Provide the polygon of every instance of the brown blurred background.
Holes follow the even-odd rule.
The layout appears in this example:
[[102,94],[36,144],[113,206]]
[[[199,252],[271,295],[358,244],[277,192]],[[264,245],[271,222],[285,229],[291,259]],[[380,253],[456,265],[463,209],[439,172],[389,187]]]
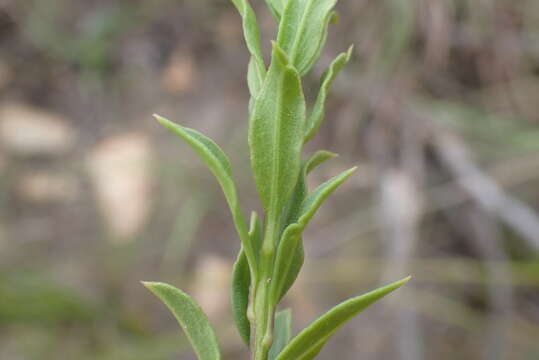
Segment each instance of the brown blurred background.
[[[239,246],[226,205],[215,180],[188,147],[159,127],[150,116],[156,112],[213,137],[231,157],[245,211],[259,207],[250,175],[246,140],[248,95],[245,83],[247,57],[238,16],[227,0],[0,0],[0,360],[187,360],[195,357],[168,311],[138,281],[164,280],[190,292],[203,306],[217,329],[226,359],[247,359],[228,309],[228,286],[232,261]],[[342,154],[315,174],[311,186],[356,164],[361,170],[322,208],[305,236],[307,259],[302,275],[285,302],[294,310],[296,332],[336,302],[412,273],[414,282],[345,326],[322,352],[319,359],[408,360],[452,359],[524,360],[539,359],[539,6],[539,0],[340,0],[340,24],[333,26],[322,58],[305,82],[309,100],[316,95],[318,79],[333,57],[355,43],[354,59],[336,82],[323,128],[307,150],[327,149]],[[262,0],[253,0],[264,34],[266,50],[276,28]]]

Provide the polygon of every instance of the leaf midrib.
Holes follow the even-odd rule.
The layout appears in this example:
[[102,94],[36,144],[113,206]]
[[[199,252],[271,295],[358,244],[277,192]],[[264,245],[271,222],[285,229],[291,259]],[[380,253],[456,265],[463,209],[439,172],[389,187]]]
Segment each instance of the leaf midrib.
[[279,94],[277,108],[277,116],[278,122],[274,132],[272,141],[273,145],[272,162],[272,172],[274,175],[272,179],[271,189],[270,193],[271,199],[268,216],[273,217],[277,220],[278,214],[277,206],[279,205],[279,197],[277,194],[280,177],[280,166],[281,154],[280,150],[281,140],[281,127],[283,123],[283,116],[281,116],[283,108],[284,98],[284,84],[286,75],[288,71],[288,66],[284,65],[284,70],[279,79]]

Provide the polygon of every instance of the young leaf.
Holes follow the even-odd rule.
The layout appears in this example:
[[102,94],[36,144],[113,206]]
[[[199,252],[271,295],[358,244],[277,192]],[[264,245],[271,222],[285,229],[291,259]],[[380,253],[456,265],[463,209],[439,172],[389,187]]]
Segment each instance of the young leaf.
[[303,75],[308,72],[319,57],[327,35],[327,29],[330,22],[334,17],[333,9],[338,0],[304,0],[302,1],[288,1],[283,11],[278,34],[278,43],[283,50],[288,54],[291,62],[296,68],[301,75]]
[[239,235],[252,272],[254,272],[256,261],[254,251],[248,237],[247,226],[243,214],[240,208],[235,185],[233,181],[230,163],[227,157],[217,144],[207,137],[194,130],[179,125],[161,116],[155,115],[156,119],[165,127],[171,131],[190,145],[206,164],[219,182],[229,205],[236,228]]
[[255,103],[250,121],[249,136],[249,143],[251,151],[251,161],[257,189],[269,218],[278,216],[283,211],[287,201],[296,183],[300,169],[300,155],[305,118],[305,101],[298,72],[288,62],[286,56],[275,42],[273,48],[272,62],[263,87],[259,96]]
[[298,222],[304,227],[307,225],[323,202],[343,183],[357,170],[356,166],[334,177],[320,185],[315,190],[307,196],[302,204],[300,211],[301,215]]
[[329,180],[322,184],[313,192],[305,198],[300,207],[297,223],[290,224],[285,230],[278,245],[275,263],[275,267],[271,289],[271,298],[274,304],[278,303],[286,293],[298,275],[299,270],[295,263],[297,256],[290,256],[290,254],[296,254],[297,250],[303,252],[301,234],[325,199],[355,172],[356,168],[352,168]]
[[197,355],[199,360],[220,360],[221,358],[217,338],[206,316],[202,310],[191,297],[174,287],[164,283],[148,282],[142,283],[158,297],[162,300],[164,304],[168,307],[175,317],[187,336]]
[[245,41],[248,49],[251,55],[251,59],[248,70],[248,82],[251,94],[254,98],[257,96],[263,83],[266,72],[265,64],[263,59],[260,41],[260,31],[257,23],[256,16],[248,0],[232,0],[242,18]]
[[307,195],[306,178],[309,173],[322,163],[336,156],[336,154],[326,151],[318,151],[307,161],[302,165],[302,169],[298,178],[296,186],[290,199],[287,208],[284,227],[290,224],[296,222],[300,214],[299,213],[301,209],[301,205]]
[[[286,215],[285,227],[297,221],[300,215],[301,206],[307,195],[306,176],[315,168],[324,162],[338,155],[327,151],[326,151],[318,151],[306,162],[303,165],[294,191],[288,205]],[[281,293],[279,300],[286,294],[295,281],[304,263],[304,250],[301,235],[297,243],[293,244],[295,249],[288,268],[288,272],[283,281]]]
[[288,343],[290,341],[291,333],[291,323],[292,317],[290,308],[277,313],[275,317],[274,334],[274,338],[272,346],[269,353],[269,360],[274,360]]
[[248,263],[243,249],[241,249],[233,268],[232,284],[231,289],[231,298],[232,310],[237,329],[241,337],[248,347],[250,343],[250,323],[247,316],[247,312],[249,299],[249,293],[251,278]]
[[350,299],[338,305],[319,318],[297,335],[283,350],[277,358],[277,360],[309,360],[314,358],[320,351],[324,345],[329,339],[339,328],[366,308],[386,295],[397,289],[409,281],[410,277],[404,279],[373,291],[361,296]]
[[323,163],[338,156],[337,154],[328,151],[322,150],[321,151],[317,151],[307,162],[305,166],[305,170],[306,174],[308,174],[314,170],[317,167]]
[[353,49],[352,45],[347,52],[340,54],[332,63],[322,77],[321,83],[321,87],[311,114],[308,116],[307,121],[305,138],[305,142],[309,141],[316,133],[324,119],[325,115],[325,102],[332,85],[337,75],[349,61],[351,57]]

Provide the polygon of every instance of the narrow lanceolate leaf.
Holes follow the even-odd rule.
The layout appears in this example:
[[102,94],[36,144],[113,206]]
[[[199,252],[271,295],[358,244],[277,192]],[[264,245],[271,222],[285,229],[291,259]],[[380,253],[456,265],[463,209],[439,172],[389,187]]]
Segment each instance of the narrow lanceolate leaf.
[[173,314],[184,331],[197,355],[199,360],[217,360],[221,359],[217,338],[211,326],[207,317],[202,310],[191,297],[175,287],[163,283],[149,282],[145,282],[144,285],[158,297],[160,298]]
[[290,309],[286,309],[277,313],[275,317],[274,333],[273,342],[272,346],[269,353],[269,360],[275,360],[284,347],[287,345],[290,340],[291,336],[291,327],[292,315]]
[[301,206],[307,195],[306,178],[309,173],[324,162],[336,156],[336,154],[326,151],[318,151],[308,160],[303,164],[295,188],[287,206],[286,215],[286,221],[285,226],[290,224],[296,222],[300,214]]
[[361,296],[350,299],[336,306],[314,322],[296,336],[283,350],[277,358],[277,360],[309,360],[314,358],[320,351],[324,345],[329,339],[339,328],[366,308],[406,283],[411,279],[409,277]]
[[353,47],[350,47],[347,53],[340,54],[332,63],[322,77],[321,83],[321,87],[311,114],[308,116],[307,120],[305,138],[305,142],[309,141],[316,133],[319,130],[320,126],[324,119],[325,115],[325,105],[328,94],[334,81],[338,74],[349,61],[352,55]]
[[304,230],[320,206],[329,196],[332,193],[353,174],[356,168],[352,168],[329,180],[319,186],[316,190],[305,197],[300,207],[297,222],[289,225],[285,230],[282,236],[277,249],[274,274],[270,292],[271,298],[274,304],[278,303],[290,288],[297,275],[296,256],[290,256],[290,254],[296,254],[297,251],[303,251],[301,236]]
[[232,173],[230,163],[227,157],[217,144],[207,137],[196,131],[179,125],[161,116],[155,115],[156,119],[165,127],[182,139],[191,146],[209,168],[220,184],[230,208],[236,228],[241,240],[242,245],[250,265],[252,272],[255,268],[255,255],[249,239],[246,222],[240,208],[235,185],[232,178]]
[[257,96],[263,83],[266,72],[265,64],[263,59],[260,40],[260,31],[257,23],[256,16],[248,0],[232,0],[242,18],[244,35],[247,47],[251,55],[248,71],[248,81],[250,92],[253,97]]
[[301,75],[307,73],[318,59],[327,36],[327,29],[330,22],[334,17],[333,9],[338,0],[303,0],[301,1],[288,1],[284,8],[279,28],[278,39],[278,43],[283,50],[288,54],[291,62],[298,70]]
[[[247,345],[250,346],[250,322],[247,314],[249,302],[251,279],[248,263],[243,249],[241,249],[233,268],[232,284],[231,289],[231,301],[234,318],[239,334]],[[252,212],[251,217],[249,233],[250,242],[255,250],[256,255],[261,247],[262,237],[262,224],[256,212]]]
[[295,68],[290,65],[286,56],[274,42],[272,61],[264,85],[258,98],[255,103],[250,121],[249,136],[249,143],[251,151],[251,161],[257,189],[269,218],[276,217],[282,212],[291,193],[295,186],[300,170],[300,155],[305,119],[305,101],[299,76]]
[[305,227],[310,221],[323,202],[342,184],[357,170],[357,166],[353,168],[349,169],[318,186],[315,190],[307,196],[302,204],[300,212],[301,214],[298,223]]
[[247,316],[247,312],[249,300],[249,294],[251,279],[248,263],[243,249],[241,249],[233,268],[232,284],[231,289],[231,298],[232,310],[237,329],[243,341],[249,346],[250,342],[250,323]]

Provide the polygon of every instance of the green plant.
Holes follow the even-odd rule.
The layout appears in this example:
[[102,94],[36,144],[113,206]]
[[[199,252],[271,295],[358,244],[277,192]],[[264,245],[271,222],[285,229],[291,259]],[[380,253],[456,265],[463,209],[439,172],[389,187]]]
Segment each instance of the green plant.
[[[196,131],[176,124],[160,116],[156,116],[160,123],[181,138],[195,150],[217,178],[228,202],[241,243],[241,249],[234,267],[232,290],[233,311],[239,333],[250,349],[254,360],[293,360],[314,358],[338,328],[368,306],[407,282],[408,278],[344,302],[332,309],[290,340],[291,314],[289,310],[276,312],[279,303],[296,279],[304,260],[302,233],[324,200],[355,172],[355,168],[346,171],[322,184],[312,192],[307,189],[306,178],[318,165],[336,156],[328,151],[318,151],[306,161],[301,160],[302,146],[315,135],[324,117],[326,97],[337,74],[350,59],[352,48],[336,58],[322,77],[320,91],[311,111],[307,114],[301,79],[318,59],[326,38],[328,25],[336,19],[335,7],[337,0],[265,0],[279,25],[277,40],[272,43],[271,63],[267,69],[262,53],[259,30],[254,12],[247,0],[232,0],[242,18],[246,43],[251,55],[247,76],[251,99],[249,108],[250,124],[248,137],[253,174],[264,212],[264,220],[252,212],[249,228],[240,207],[228,157],[213,141]],[[160,283],[145,283],[171,310],[184,330],[201,360],[221,359],[215,334],[200,307],[186,294],[172,286]]]

